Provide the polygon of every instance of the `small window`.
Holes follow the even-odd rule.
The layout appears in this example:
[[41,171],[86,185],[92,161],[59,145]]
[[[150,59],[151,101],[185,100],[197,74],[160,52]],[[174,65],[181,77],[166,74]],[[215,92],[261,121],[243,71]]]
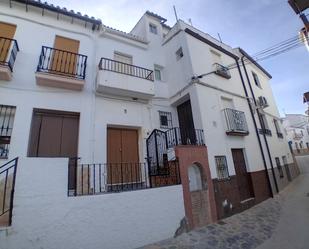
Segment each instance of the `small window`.
[[277,133],[281,133],[280,127],[278,121],[279,120],[274,119],[274,123],[275,127]]
[[284,177],[283,170],[281,165],[280,160],[277,156],[275,159],[278,171],[279,171],[280,178],[283,178]]
[[8,158],[10,144],[11,140],[11,136],[13,128],[16,107],[3,105],[0,105],[0,154],[0,158],[4,159]]
[[176,52],[176,59],[178,60],[182,58],[184,56],[183,53],[182,47],[180,47]]
[[162,70],[158,69],[153,70],[155,71],[155,79],[159,81],[161,81],[162,80],[161,75],[161,71]]
[[260,114],[261,122],[262,129],[268,129],[269,127],[268,126],[267,119],[265,114]]
[[215,156],[216,167],[217,171],[218,179],[225,179],[229,178],[229,174],[228,169],[226,158],[225,156]]
[[153,24],[150,23],[149,26],[149,31],[154,34],[157,34],[157,26]]
[[133,59],[131,55],[124,54],[119,52],[114,52],[114,60],[118,62],[123,62],[121,63],[129,64],[131,65],[133,61]]
[[307,141],[306,144],[307,149],[309,149],[309,143]]
[[252,75],[254,79],[255,85],[261,88],[261,85],[258,77],[256,73],[252,72]]
[[159,111],[160,121],[160,127],[166,129],[172,128],[173,127],[172,124],[172,116],[171,112],[167,112]]

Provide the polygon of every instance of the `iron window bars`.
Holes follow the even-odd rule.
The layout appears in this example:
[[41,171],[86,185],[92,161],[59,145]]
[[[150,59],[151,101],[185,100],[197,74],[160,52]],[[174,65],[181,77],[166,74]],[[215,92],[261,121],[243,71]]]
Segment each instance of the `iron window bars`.
[[215,156],[216,167],[218,179],[222,180],[224,179],[228,179],[229,177],[228,165],[227,164],[226,156]]
[[11,136],[13,128],[14,120],[16,109],[16,107],[12,106],[4,105],[0,105],[0,158],[4,158],[4,159],[8,158],[9,148],[10,146]]

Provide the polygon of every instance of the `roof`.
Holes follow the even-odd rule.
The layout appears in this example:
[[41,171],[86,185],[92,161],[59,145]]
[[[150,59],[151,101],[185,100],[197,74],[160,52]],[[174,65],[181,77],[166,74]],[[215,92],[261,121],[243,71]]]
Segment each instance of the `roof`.
[[154,13],[147,10],[145,13],[145,14],[153,17],[160,20],[163,24],[164,23],[168,20],[159,15]]
[[99,19],[94,18],[96,17],[90,17],[87,15],[83,15],[79,12],[75,12],[74,10],[68,10],[65,8],[64,7],[62,8],[58,6],[55,6],[46,2],[42,2],[39,0],[10,0],[12,1],[20,3],[25,4],[27,8],[28,5],[38,7],[44,9],[61,14],[69,16],[75,18],[91,23],[95,25],[101,25],[102,23],[103,22]]
[[224,48],[223,47],[216,44],[208,39],[197,33],[188,28],[186,28],[185,31],[188,35],[189,34],[195,38],[209,45],[214,48],[215,48],[229,56],[235,59],[236,60],[238,60],[238,56],[237,56]]
[[273,77],[269,74],[271,73],[269,73],[259,64],[246,52],[241,48],[238,48],[240,52],[241,53],[246,57],[247,57],[248,60],[256,66],[271,79]]
[[288,2],[292,8],[295,12],[297,14],[301,13],[303,11],[308,8],[309,8],[309,1],[307,0],[288,0]]

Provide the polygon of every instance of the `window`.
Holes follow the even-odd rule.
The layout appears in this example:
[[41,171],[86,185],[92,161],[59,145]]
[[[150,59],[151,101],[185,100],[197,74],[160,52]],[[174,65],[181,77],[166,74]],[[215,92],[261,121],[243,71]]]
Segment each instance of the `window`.
[[125,54],[118,52],[114,52],[114,60],[120,62],[128,64],[132,64],[133,60],[132,56],[130,55]]
[[160,69],[156,69],[154,70],[155,72],[155,78],[156,80],[161,81],[161,73]]
[[258,77],[256,73],[252,72],[252,75],[254,79],[255,85],[261,88],[261,85]]
[[280,178],[283,178],[284,176],[282,167],[280,163],[280,160],[277,156],[275,159],[278,171],[279,171]]
[[160,81],[162,81],[163,77],[162,78],[163,74],[163,67],[156,65],[155,64],[154,69],[155,80]]
[[306,144],[307,149],[309,149],[309,143],[307,141]]
[[11,136],[13,127],[14,120],[16,109],[16,107],[4,105],[0,105],[0,158],[4,158],[4,159],[8,158],[9,148],[11,140]]
[[154,34],[157,34],[157,26],[153,24],[150,23],[149,26],[149,31]]
[[272,120],[274,121],[275,128],[277,133],[278,138],[283,138],[283,134],[281,132],[278,120],[276,119]]
[[79,120],[79,113],[40,109],[34,109],[32,118],[30,138],[28,152],[28,156],[33,157],[77,157],[78,149]]
[[166,129],[171,128],[173,127],[172,122],[172,116],[171,112],[167,112],[159,111],[160,121],[160,127]]
[[225,156],[215,156],[216,167],[217,171],[218,179],[225,179],[229,178],[229,174],[228,169],[226,158]]
[[176,59],[178,60],[182,58],[184,56],[183,53],[182,47],[180,47],[176,52]]

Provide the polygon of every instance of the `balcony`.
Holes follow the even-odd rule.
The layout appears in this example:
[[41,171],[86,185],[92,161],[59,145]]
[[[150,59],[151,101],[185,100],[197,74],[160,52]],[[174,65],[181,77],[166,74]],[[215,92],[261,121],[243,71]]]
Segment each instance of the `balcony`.
[[224,109],[224,115],[226,120],[226,124],[227,128],[226,133],[228,135],[241,136],[245,136],[249,134],[248,128],[246,120],[245,113],[244,112],[228,108]]
[[149,99],[154,96],[154,78],[153,71],[148,69],[125,63],[105,58],[101,58],[99,65],[99,70],[97,78],[97,92],[105,94],[109,94],[122,96],[145,99]]
[[229,68],[217,63],[214,64],[215,70],[214,72],[216,72],[214,73],[224,78],[229,79],[231,78],[231,74],[230,73]]
[[270,130],[266,128],[263,129],[263,128],[259,129],[258,128],[259,134],[264,134],[268,136],[272,136],[272,134],[271,130]]
[[87,60],[87,56],[66,51],[56,49],[44,46],[42,46],[41,55],[40,53],[39,62],[37,68],[36,77],[36,81],[38,85],[44,86],[61,88],[73,90],[82,90],[84,86],[85,82]]
[[4,80],[9,81],[12,79],[13,68],[16,58],[17,54],[19,50],[18,44],[16,40],[2,37],[0,37],[0,80]]

